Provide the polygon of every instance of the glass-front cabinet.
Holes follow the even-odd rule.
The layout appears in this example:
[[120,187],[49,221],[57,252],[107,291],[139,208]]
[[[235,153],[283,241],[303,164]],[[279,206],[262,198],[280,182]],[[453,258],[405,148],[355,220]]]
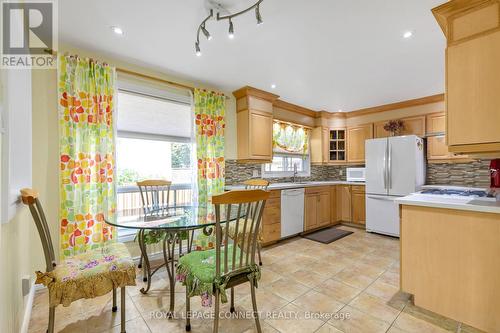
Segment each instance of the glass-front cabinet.
[[329,136],[328,140],[329,150],[329,158],[328,156],[330,162],[344,162],[346,159],[346,129],[329,129]]

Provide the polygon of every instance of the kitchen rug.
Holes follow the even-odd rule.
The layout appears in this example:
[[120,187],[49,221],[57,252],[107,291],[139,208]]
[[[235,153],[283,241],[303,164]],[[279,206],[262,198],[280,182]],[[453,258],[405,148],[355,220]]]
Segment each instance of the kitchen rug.
[[340,239],[353,233],[352,231],[343,230],[338,228],[332,227],[325,229],[308,234],[303,236],[304,238],[319,242],[326,244],[328,244],[339,239]]

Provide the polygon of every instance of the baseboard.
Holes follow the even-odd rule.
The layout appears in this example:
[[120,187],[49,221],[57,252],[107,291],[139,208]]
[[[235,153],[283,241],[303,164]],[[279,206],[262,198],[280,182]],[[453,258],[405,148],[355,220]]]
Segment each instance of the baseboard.
[[20,331],[20,333],[28,333],[29,326],[34,300],[36,286],[35,281],[35,279],[33,279],[30,289],[30,291],[28,295],[27,296],[27,301],[24,310],[23,319]]

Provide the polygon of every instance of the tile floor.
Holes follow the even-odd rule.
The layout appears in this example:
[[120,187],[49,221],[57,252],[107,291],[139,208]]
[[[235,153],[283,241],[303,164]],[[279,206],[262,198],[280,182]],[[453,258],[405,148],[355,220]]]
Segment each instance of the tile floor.
[[[327,245],[301,238],[295,238],[264,249],[262,275],[257,294],[258,307],[264,317],[261,321],[263,332],[316,332],[320,333],[351,332],[429,333],[436,332],[480,332],[470,327],[413,306],[407,294],[399,292],[399,243],[397,239],[367,233],[363,231],[342,226],[343,229],[352,230],[354,234]],[[185,322],[182,315],[185,310],[184,286],[176,284],[176,319],[167,319],[164,315],[169,306],[168,287],[166,272],[154,277],[151,290],[147,296],[140,293],[141,277],[138,273],[138,287],[127,287],[127,333],[185,332]],[[120,314],[111,312],[111,294],[92,300],[81,300],[66,308],[59,306],[56,312],[56,331],[78,333],[119,332]],[[252,309],[249,286],[245,284],[236,288],[236,310],[240,318],[221,319],[219,332],[242,333],[256,332],[253,319],[244,316],[246,312]],[[47,323],[47,292],[38,292],[35,298],[29,332],[36,333],[45,332]],[[202,308],[199,297],[191,299],[191,307],[197,318],[192,318],[192,332],[212,332],[212,320],[208,319],[211,308]],[[229,308],[226,303],[221,309],[227,312]]]

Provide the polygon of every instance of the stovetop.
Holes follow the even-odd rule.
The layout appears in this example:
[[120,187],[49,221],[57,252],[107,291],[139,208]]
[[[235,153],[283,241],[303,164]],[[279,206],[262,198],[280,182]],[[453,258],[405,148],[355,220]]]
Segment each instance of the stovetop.
[[486,192],[487,191],[479,190],[468,190],[454,189],[432,188],[428,188],[430,189],[425,189],[420,192],[421,194],[442,195],[450,196],[471,197],[493,197]]

